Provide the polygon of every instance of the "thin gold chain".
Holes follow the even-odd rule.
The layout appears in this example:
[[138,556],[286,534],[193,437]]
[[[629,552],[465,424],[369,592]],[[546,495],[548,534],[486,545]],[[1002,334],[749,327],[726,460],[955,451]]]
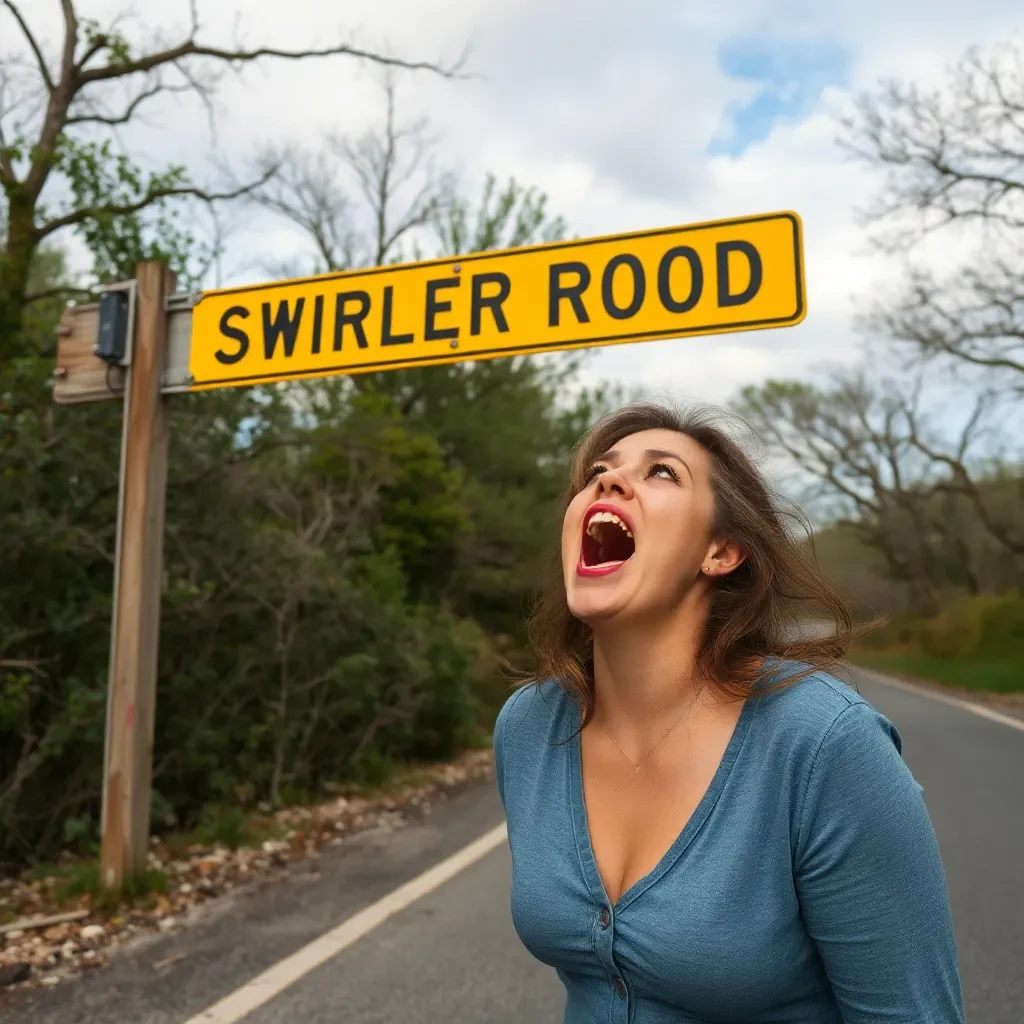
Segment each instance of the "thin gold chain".
[[598,719],[602,727],[613,743],[622,755],[630,764],[634,766],[635,773],[639,773],[640,768],[643,764],[654,752],[675,728],[687,713],[690,707],[686,707],[683,711],[651,749],[644,756],[639,762],[634,762],[619,744],[605,724],[602,718]]

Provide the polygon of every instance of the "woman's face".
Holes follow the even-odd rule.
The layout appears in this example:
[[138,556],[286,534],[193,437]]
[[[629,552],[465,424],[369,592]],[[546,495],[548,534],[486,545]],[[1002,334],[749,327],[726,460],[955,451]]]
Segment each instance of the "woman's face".
[[735,546],[710,536],[715,506],[708,457],[704,449],[689,437],[669,430],[653,429],[627,436],[596,460],[586,473],[588,480],[569,505],[563,521],[562,556],[564,579],[569,608],[574,616],[590,625],[610,619],[671,612],[701,578],[706,565],[713,575],[733,569],[743,559]]

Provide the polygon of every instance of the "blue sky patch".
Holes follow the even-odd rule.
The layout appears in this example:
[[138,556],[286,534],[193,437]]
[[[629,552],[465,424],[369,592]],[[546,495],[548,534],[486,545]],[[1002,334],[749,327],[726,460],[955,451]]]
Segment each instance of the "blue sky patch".
[[708,145],[708,152],[714,155],[740,156],[749,145],[767,138],[777,123],[797,121],[809,114],[827,86],[846,84],[850,59],[849,50],[830,42],[764,40],[753,38],[737,38],[726,42],[719,48],[719,65],[727,76],[739,80],[757,83],[761,86],[748,102],[731,106],[722,132]]

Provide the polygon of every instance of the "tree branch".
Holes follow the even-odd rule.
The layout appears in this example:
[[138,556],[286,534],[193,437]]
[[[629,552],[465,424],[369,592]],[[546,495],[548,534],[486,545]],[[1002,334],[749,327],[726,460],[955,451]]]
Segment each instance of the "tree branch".
[[78,59],[77,66],[79,70],[83,69],[94,56],[102,51],[109,44],[109,38],[104,34],[99,34],[94,38],[92,43]]
[[249,194],[266,183],[275,171],[272,167],[260,179],[226,192],[210,192],[195,186],[185,186],[155,189],[137,201],[125,204],[111,204],[80,208],[47,222],[37,230],[37,239],[41,240],[59,230],[102,216],[125,216],[137,213],[162,199],[177,197],[195,197],[207,203],[231,200]]
[[[435,176],[429,164],[424,168],[424,157],[429,146],[425,133],[426,124],[422,120],[401,126],[396,123],[397,88],[393,75],[389,73],[383,84],[386,101],[384,122],[380,129],[365,132],[354,144],[335,138],[330,140],[331,147],[348,165],[354,173],[374,219],[374,236],[372,240],[372,265],[381,266],[391,258],[396,246],[407,233],[430,222],[445,193],[446,183]],[[426,177],[416,194],[404,202],[404,213],[393,223],[393,208],[400,193],[422,170]]]
[[150,89],[145,90],[135,97],[120,115],[85,114],[70,116],[66,123],[67,127],[84,124],[100,124],[108,126],[115,126],[128,123],[143,103],[165,92],[182,93],[194,90],[196,86],[191,82],[186,85],[169,85],[158,82]]
[[294,150],[282,158],[270,152],[265,158],[268,165],[280,162],[281,168],[271,186],[255,197],[259,204],[285,217],[309,234],[323,263],[323,271],[346,269],[355,264],[355,230],[353,226],[350,203],[338,184],[336,172],[321,155],[312,156]]
[[62,0],[65,22],[65,32],[60,77],[54,88],[50,91],[41,129],[35,146],[30,168],[25,179],[25,187],[33,202],[38,199],[52,170],[54,156],[77,86],[74,80],[74,56],[78,41],[78,21],[72,0]]
[[6,188],[14,184],[16,180],[14,165],[8,150],[6,138],[3,129],[3,100],[6,83],[0,78],[0,184]]
[[79,70],[78,81],[83,84],[120,78],[136,73],[149,71],[160,66],[174,63],[188,57],[205,57],[229,63],[247,63],[268,57],[289,60],[346,56],[367,60],[382,66],[413,70],[427,70],[448,78],[457,77],[461,62],[446,68],[431,62],[407,60],[389,57],[345,44],[329,47],[300,50],[286,50],[263,46],[252,50],[230,50],[198,44],[191,38],[181,44],[137,59],[114,63],[90,70]]
[[24,659],[0,659],[0,669],[11,670],[25,670],[44,678],[46,677],[46,673],[40,668],[45,662],[41,659],[28,660]]
[[4,6],[8,8],[17,22],[35,57],[42,77],[47,89],[51,94],[55,89],[55,84],[51,75],[40,46],[22,14],[12,0],[2,0]]
[[921,437],[915,417],[908,412],[909,442],[929,459],[948,468],[951,475],[950,484],[943,485],[942,489],[962,494],[969,500],[980,522],[989,535],[1014,555],[1024,554],[1024,540],[1015,536],[992,516],[977,483],[972,477],[964,461],[965,453],[982,418],[991,395],[984,393],[976,398],[974,409],[963,429],[956,457],[938,450]]
[[91,289],[75,286],[60,286],[47,289],[27,295],[25,301],[26,305],[52,298],[79,295],[92,295],[93,293]]
[[1011,264],[997,260],[989,260],[979,268],[968,268],[949,280],[936,280],[930,274],[920,271],[912,275],[909,288],[890,307],[878,306],[861,321],[870,329],[882,332],[898,341],[915,345],[923,356],[948,356],[960,362],[988,370],[1006,371],[1016,379],[1014,387],[1019,388],[1024,380],[1024,277]]
[[78,40],[78,20],[74,7],[73,0],[61,0],[65,23],[65,37],[61,65],[61,83],[66,84],[70,83],[74,66],[74,56]]
[[924,92],[914,84],[891,80],[877,95],[863,95],[855,115],[843,121],[845,134],[839,143],[854,157],[888,171],[883,193],[866,215],[868,220],[882,221],[906,213],[911,224],[896,228],[895,237],[883,248],[902,248],[957,220],[982,221],[1013,229],[1024,227],[1024,120],[1024,51],[1017,42],[993,46],[985,56],[971,50],[940,90]]

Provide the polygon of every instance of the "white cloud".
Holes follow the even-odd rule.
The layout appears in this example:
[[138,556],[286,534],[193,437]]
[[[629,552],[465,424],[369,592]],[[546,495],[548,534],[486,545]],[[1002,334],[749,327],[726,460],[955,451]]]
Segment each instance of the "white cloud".
[[[328,42],[338,32],[363,45],[419,58],[452,58],[475,39],[468,68],[482,77],[453,83],[419,73],[402,85],[409,112],[429,114],[447,162],[468,182],[479,182],[488,169],[541,187],[576,234],[598,234],[789,208],[801,213],[805,224],[809,314],[797,329],[607,348],[588,361],[588,375],[679,388],[696,397],[724,400],[739,385],[772,376],[807,375],[824,362],[854,358],[860,347],[850,317],[876,289],[892,281],[896,265],[869,250],[853,209],[870,198],[875,181],[865,169],[846,160],[835,145],[835,112],[851,94],[834,86],[804,121],[780,126],[737,158],[707,156],[707,144],[719,133],[731,104],[748,99],[754,86],[726,78],[717,65],[718,46],[733,37],[823,40],[850,51],[850,89],[868,88],[882,76],[935,78],[971,44],[1008,36],[1019,19],[1018,0],[989,0],[983,5],[937,0],[923,17],[919,0],[833,0],[829,3],[757,0],[715,5],[609,0],[354,0],[340,7],[325,0],[290,0],[286,7],[264,0],[199,0],[208,39],[231,39],[239,10],[246,41],[290,45]],[[180,158],[202,175],[213,157],[241,168],[262,142],[315,147],[328,130],[358,131],[379,117],[379,98],[370,69],[354,62],[273,63],[224,81],[219,136],[211,148],[202,110],[195,102],[167,105],[128,140],[144,148],[155,165]],[[252,279],[254,263],[288,256],[296,247],[296,235],[266,217],[256,217],[235,238],[230,263]],[[81,4],[97,19],[121,8],[120,0]],[[160,24],[185,26],[188,8],[182,3]],[[136,20],[152,26],[159,19],[147,13]]]

